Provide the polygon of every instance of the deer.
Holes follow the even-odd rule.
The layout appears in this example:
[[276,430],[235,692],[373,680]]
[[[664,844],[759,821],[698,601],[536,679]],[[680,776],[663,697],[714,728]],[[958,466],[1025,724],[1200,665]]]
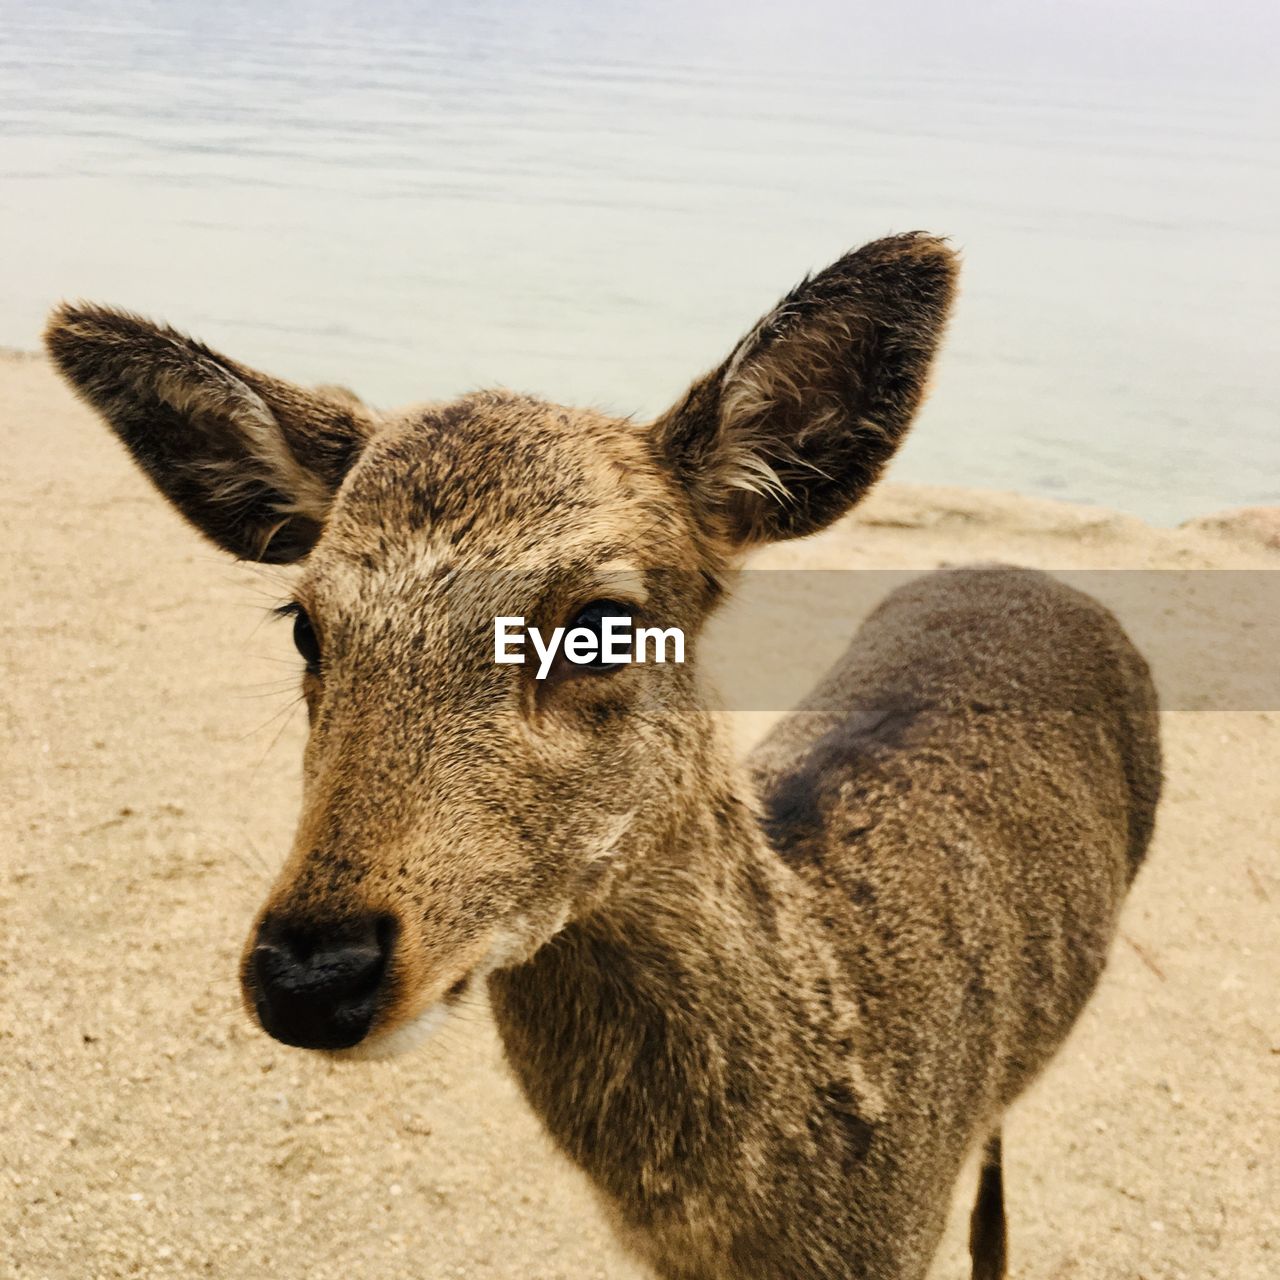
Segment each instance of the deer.
[[[873,241],[802,281],[668,411],[641,422],[497,389],[382,413],[341,388],[306,389],[239,364],[172,329],[119,309],[62,303],[44,335],[55,368],[103,419],[162,495],[205,537],[241,560],[297,567],[288,604],[309,719],[297,836],[249,933],[239,972],[248,1015],[283,1045],[347,1056],[408,1050],[471,994],[487,999],[513,1078],[559,1149],[584,1172],[627,1249],[662,1280],[921,1280],[935,1257],[962,1170],[981,1166],[968,1234],[974,1280],[1005,1277],[1008,1253],[1001,1138],[1004,1113],[1051,1060],[1099,983],[1122,905],[1151,839],[1161,782],[1157,699],[1146,663],[1107,609],[1045,573],[1000,564],[937,569],[900,586],[869,614],[832,670],[744,759],[737,759],[696,642],[752,549],[814,534],[846,515],[879,477],[917,414],[954,297],[959,257],[945,240],[919,231]],[[532,666],[495,664],[491,631],[497,614],[592,629],[607,615],[680,627],[688,647],[680,664],[555,663],[540,681]]]

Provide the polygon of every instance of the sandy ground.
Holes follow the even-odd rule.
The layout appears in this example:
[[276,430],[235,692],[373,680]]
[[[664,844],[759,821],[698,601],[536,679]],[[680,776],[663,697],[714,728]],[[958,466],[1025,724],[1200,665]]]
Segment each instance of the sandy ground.
[[[234,987],[235,960],[248,922],[291,830],[304,717],[290,703],[296,666],[286,628],[263,621],[283,578],[231,565],[203,545],[156,499],[102,430],[34,357],[0,360],[0,446],[3,450],[3,810],[8,830],[0,870],[0,1273],[43,1280],[202,1275],[276,1280],[470,1276],[631,1280],[641,1272],[617,1251],[581,1177],[553,1153],[507,1076],[484,1012],[456,1021],[416,1055],[382,1064],[337,1064],[276,1045],[246,1023]],[[1153,855],[1134,892],[1104,986],[1052,1069],[1015,1111],[1006,1130],[1014,1274],[1027,1280],[1271,1280],[1280,1273],[1280,861],[1277,857],[1280,713],[1202,710],[1166,714],[1168,787]],[[1101,511],[991,494],[889,487],[828,536],[776,555],[774,563],[927,569],[943,562],[997,557],[1054,567],[1280,567],[1276,520],[1265,513],[1168,532]],[[970,1190],[962,1185],[937,1278],[966,1275],[960,1230]],[[804,646],[801,634],[777,641],[779,659]]]

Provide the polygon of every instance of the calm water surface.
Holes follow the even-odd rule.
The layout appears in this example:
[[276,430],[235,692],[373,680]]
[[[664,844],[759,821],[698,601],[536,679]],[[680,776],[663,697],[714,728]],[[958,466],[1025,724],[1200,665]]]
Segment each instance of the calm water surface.
[[445,396],[492,383],[642,415],[663,409],[802,273],[886,231],[921,227],[951,235],[966,255],[964,293],[931,399],[896,470],[897,478],[1010,488],[1115,505],[1164,523],[1232,504],[1280,501],[1280,369],[1276,299],[1280,297],[1280,103],[1270,65],[1280,28],[1275,5],[1070,1],[1052,5],[905,3],[873,16],[848,3],[549,3],[220,3],[0,2],[0,344],[32,348],[48,305],[66,295],[114,302],[166,318],[247,361],[302,380],[347,382],[376,403]]

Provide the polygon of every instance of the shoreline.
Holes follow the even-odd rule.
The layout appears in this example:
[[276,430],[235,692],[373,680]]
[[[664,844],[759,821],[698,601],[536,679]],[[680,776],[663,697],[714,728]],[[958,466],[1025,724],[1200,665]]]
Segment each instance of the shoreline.
[[[1280,553],[1280,506],[1250,504],[1188,517],[1172,525],[1152,524],[1139,514],[1070,498],[1047,496],[1009,489],[894,481],[891,465],[886,479],[880,482],[852,518],[862,524],[896,527],[924,527],[929,517],[918,515],[912,524],[902,508],[913,500],[922,509],[937,507],[930,527],[939,527],[953,521],[978,524],[1004,520],[1015,505],[1027,520],[1044,531],[1085,532],[1127,523],[1148,530],[1165,533],[1189,529],[1219,534],[1230,539]],[[0,378],[5,367],[44,367],[52,381],[54,376],[43,351],[0,346]]]

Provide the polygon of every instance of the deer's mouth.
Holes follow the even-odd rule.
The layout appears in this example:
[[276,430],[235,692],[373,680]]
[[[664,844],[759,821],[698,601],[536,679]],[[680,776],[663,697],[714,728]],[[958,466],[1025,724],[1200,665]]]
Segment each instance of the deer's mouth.
[[468,993],[481,966],[473,966],[446,989],[442,996],[405,1020],[382,1026],[374,1025],[367,1036],[355,1044],[330,1051],[331,1057],[356,1061],[380,1060],[399,1056],[418,1048],[433,1036]]
[[448,1019],[450,1010],[442,1001],[430,1006],[409,1020],[384,1030],[375,1029],[362,1040],[348,1047],[331,1051],[329,1056],[342,1060],[361,1061],[376,1061],[397,1057],[415,1050],[431,1038]]
[[565,925],[570,912],[564,907],[533,919],[523,914],[495,925],[485,934],[460,947],[420,936],[414,925],[387,914],[352,912],[321,918],[274,906],[264,913],[246,948],[241,971],[244,1000],[250,1014],[271,1037],[287,1045],[354,1059],[391,1057],[419,1046],[464,1002],[480,981],[499,969],[526,962]]

